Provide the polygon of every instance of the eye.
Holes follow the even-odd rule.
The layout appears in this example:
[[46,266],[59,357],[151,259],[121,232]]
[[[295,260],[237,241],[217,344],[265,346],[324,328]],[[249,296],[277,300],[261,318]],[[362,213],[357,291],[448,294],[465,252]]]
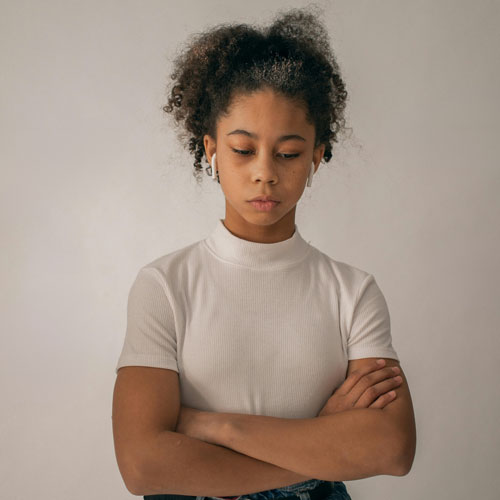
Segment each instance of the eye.
[[[251,155],[251,151],[245,150],[240,150],[233,148],[232,147],[233,152],[234,152],[243,156],[249,156],[250,153]],[[300,154],[286,154],[284,153],[280,155],[283,157],[283,158],[288,160],[291,159],[298,157]]]
[[250,153],[250,151],[244,150],[239,150],[232,148],[232,150],[236,153],[240,154],[244,156],[248,156],[248,153]]

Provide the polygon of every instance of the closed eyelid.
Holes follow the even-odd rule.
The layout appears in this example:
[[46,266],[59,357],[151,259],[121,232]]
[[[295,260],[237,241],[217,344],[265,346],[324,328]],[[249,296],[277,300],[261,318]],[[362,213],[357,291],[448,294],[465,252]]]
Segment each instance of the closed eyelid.
[[[250,149],[245,149],[235,148],[231,148],[234,152],[239,153],[250,153],[253,151]],[[293,152],[295,153],[287,152],[279,152],[276,154],[287,155],[287,156],[294,155],[299,155],[302,153],[298,152]]]
[[[244,156],[249,156],[252,152],[251,150],[243,149],[232,148],[232,149],[235,153],[240,154]],[[300,155],[302,153],[298,152],[297,153],[285,152],[281,152],[283,153],[278,153],[279,155],[283,155],[287,157],[296,157]]]

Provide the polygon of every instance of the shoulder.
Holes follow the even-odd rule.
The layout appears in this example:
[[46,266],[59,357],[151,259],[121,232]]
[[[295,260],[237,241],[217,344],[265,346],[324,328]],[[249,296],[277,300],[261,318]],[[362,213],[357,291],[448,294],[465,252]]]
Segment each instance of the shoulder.
[[190,277],[199,275],[199,270],[203,268],[202,255],[200,251],[201,240],[162,255],[140,266],[135,272],[132,282],[129,294],[129,300],[140,299],[141,304],[147,300],[151,300],[166,296],[173,308],[176,303],[175,298],[179,292],[184,291],[190,280]]
[[200,240],[181,248],[160,256],[140,267],[138,274],[144,274],[144,272],[155,275],[160,281],[174,284],[186,277],[190,270],[194,270],[201,263],[202,259],[201,244],[203,240]]
[[312,260],[321,272],[327,274],[329,278],[333,278],[338,285],[340,291],[356,293],[367,280],[374,277],[371,273],[354,265],[341,260],[335,259],[326,253],[311,245],[313,250],[310,255]]

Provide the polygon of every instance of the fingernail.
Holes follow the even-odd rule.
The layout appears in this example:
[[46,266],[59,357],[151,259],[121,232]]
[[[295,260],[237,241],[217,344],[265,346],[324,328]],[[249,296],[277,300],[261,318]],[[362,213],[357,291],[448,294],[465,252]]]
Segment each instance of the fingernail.
[[385,360],[383,359],[378,359],[377,362],[377,364],[381,365],[385,363]]

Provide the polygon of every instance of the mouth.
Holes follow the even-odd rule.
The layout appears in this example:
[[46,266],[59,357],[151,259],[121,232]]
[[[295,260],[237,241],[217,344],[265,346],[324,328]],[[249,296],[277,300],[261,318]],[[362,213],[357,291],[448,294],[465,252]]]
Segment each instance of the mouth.
[[260,200],[250,200],[249,203],[255,208],[260,211],[262,211],[266,212],[270,211],[277,206],[280,202],[271,200],[266,201]]
[[266,202],[268,201],[279,202],[279,200],[277,200],[269,196],[265,195],[261,195],[247,201],[253,202],[251,201],[262,201]]

